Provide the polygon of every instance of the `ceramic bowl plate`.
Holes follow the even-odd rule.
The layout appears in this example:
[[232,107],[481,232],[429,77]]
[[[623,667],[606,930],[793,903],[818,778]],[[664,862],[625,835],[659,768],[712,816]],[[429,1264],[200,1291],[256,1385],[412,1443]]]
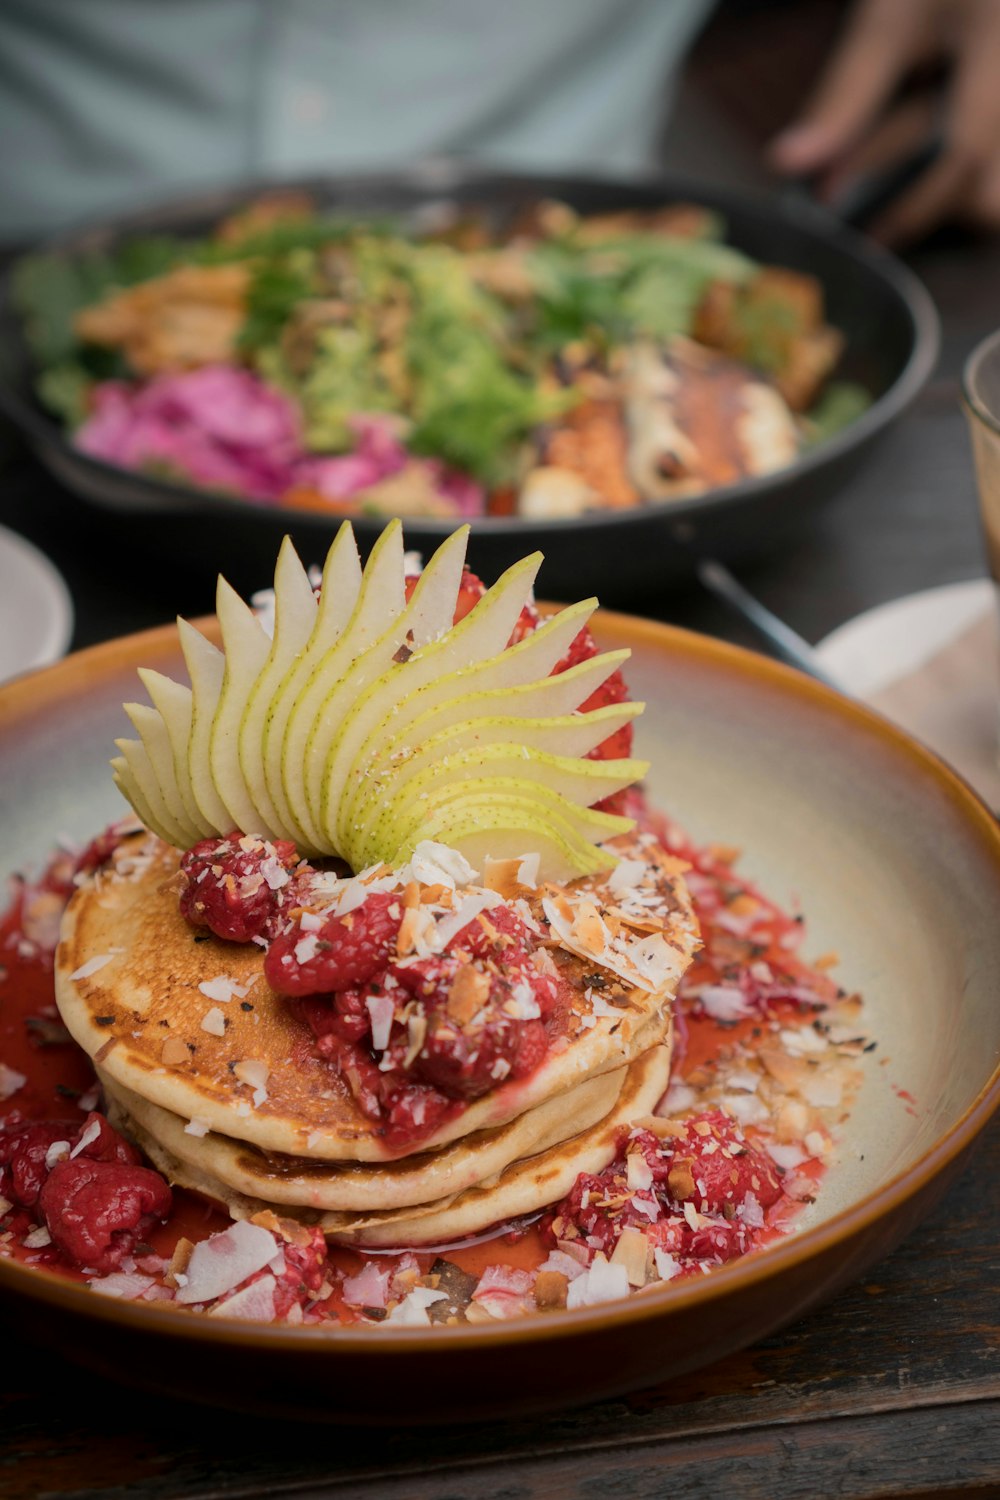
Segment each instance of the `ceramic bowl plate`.
[[847,690],[863,698],[877,693],[891,683],[922,666],[931,656],[943,649],[996,604],[996,590],[990,579],[979,578],[940,586],[886,602],[861,613],[835,629],[818,644],[815,651],[825,669]]
[[72,635],[73,613],[72,601],[62,576],[44,554],[20,535],[0,526],[0,683],[18,674],[54,662],[66,651]]
[[[597,631],[603,646],[631,645],[630,684],[650,705],[640,725],[639,750],[652,760],[651,794],[698,838],[742,846],[742,868],[779,901],[799,895],[808,918],[809,952],[838,951],[840,982],[866,996],[866,1032],[878,1040],[839,1154],[800,1232],[696,1281],[659,1287],[629,1301],[496,1325],[429,1329],[322,1330],[232,1323],[103,1298],[47,1274],[0,1261],[6,1315],[28,1335],[112,1375],[189,1396],[288,1414],[357,1421],[409,1420],[447,1421],[555,1407],[625,1392],[706,1363],[770,1333],[855,1278],[916,1227],[951,1179],[1000,1098],[1000,827],[948,768],[877,716],[782,666],[723,644],[634,619],[605,614]],[[57,833],[84,838],[121,809],[106,766],[113,739],[127,727],[119,704],[133,693],[137,664],[180,671],[174,632],[166,629],[99,647],[0,691],[0,782],[7,797],[4,866],[38,863]]]

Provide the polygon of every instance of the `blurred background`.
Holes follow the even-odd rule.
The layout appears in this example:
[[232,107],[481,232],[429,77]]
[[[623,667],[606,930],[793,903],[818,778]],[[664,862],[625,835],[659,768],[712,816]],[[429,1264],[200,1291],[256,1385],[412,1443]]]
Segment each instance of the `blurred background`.
[[[120,0],[9,0],[0,14],[0,125],[18,149],[5,154],[0,218],[7,262],[47,233],[211,184],[424,161],[430,184],[442,155],[529,170],[551,167],[603,174],[661,171],[759,196],[766,205],[808,196],[902,253],[928,287],[943,317],[944,347],[935,377],[842,494],[781,546],[759,548],[740,575],[753,592],[813,643],[871,604],[983,573],[970,459],[958,403],[957,370],[969,349],[998,319],[994,160],[967,122],[990,142],[996,105],[985,95],[981,76],[995,53],[1000,7],[968,0],[717,0],[503,7],[503,15],[437,0],[418,7],[305,1],[283,7],[246,0],[177,0],[169,6]],[[127,516],[81,501],[11,425],[2,434],[3,523],[41,548],[64,575],[74,602],[74,646],[210,607],[213,575],[223,559],[197,546],[185,549],[183,566]],[[756,644],[760,636],[689,574],[679,579],[665,569],[662,587],[648,581],[615,601],[631,609]]]

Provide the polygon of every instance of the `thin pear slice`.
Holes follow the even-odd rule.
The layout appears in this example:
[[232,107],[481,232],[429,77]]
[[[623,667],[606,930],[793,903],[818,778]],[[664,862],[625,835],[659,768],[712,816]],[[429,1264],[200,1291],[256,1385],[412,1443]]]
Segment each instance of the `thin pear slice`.
[[257,813],[259,826],[244,832],[277,834],[282,824],[266,785],[262,753],[264,727],[273,697],[295,659],[305,648],[315,624],[317,605],[312,586],[290,540],[286,536],[280,549],[274,574],[275,626],[270,651],[244,709],[239,732],[239,763],[251,802]]
[[450,535],[434,554],[419,577],[413,595],[399,616],[368,650],[354,659],[336,683],[326,678],[326,689],[307,741],[305,755],[306,794],[311,813],[322,834],[326,846],[339,851],[336,830],[336,789],[329,778],[345,726],[355,720],[359,703],[370,683],[383,675],[404,648],[419,647],[451,629],[463,570],[468,528]]
[[316,664],[339,640],[355,617],[362,580],[361,564],[351,524],[346,521],[340,528],[324,563],[320,594],[314,627],[305,648],[286,673],[272,699],[264,724],[263,749],[264,772],[267,789],[285,827],[296,834],[296,841],[309,842],[286,795],[282,770],[282,746],[291,711],[299,692],[308,681]]
[[510,785],[490,787],[485,796],[481,787],[441,805],[395,852],[390,863],[399,864],[411,856],[417,844],[426,838],[459,850],[475,865],[488,853],[499,859],[534,852],[541,853],[545,879],[560,881],[610,868],[616,863],[615,855],[594,845],[630,829],[630,820],[579,808],[554,797],[511,789]]
[[183,803],[178,788],[171,745],[164,721],[156,709],[145,704],[125,703],[124,708],[140,737],[156,781],[159,798],[155,799],[158,805],[162,801],[163,815],[183,832],[188,847],[199,841],[200,832],[183,814]]
[[630,760],[596,761],[547,754],[532,748],[499,744],[467,748],[442,758],[405,783],[397,794],[385,800],[364,844],[348,846],[344,854],[356,868],[360,857],[366,865],[387,857],[400,840],[407,841],[412,830],[427,819],[439,805],[473,787],[488,789],[503,785],[539,788],[571,804],[589,807],[642,778],[649,763]]
[[[365,662],[367,682],[354,701],[350,716],[345,718],[329,748],[323,773],[321,823],[331,842],[345,843],[352,820],[348,791],[358,751],[372,728],[398,709],[403,701],[443,674],[503,652],[531,592],[542,558],[537,553],[510,567],[457,625],[453,623],[460,573],[451,604],[451,618],[425,643],[415,639],[417,649],[404,661]],[[435,552],[421,578],[418,590],[429,577],[446,547]]]
[[488,687],[497,693],[534,681],[550,682],[550,687],[541,688],[541,697],[549,695],[562,711],[583,701],[581,696],[571,703],[561,673],[554,678],[548,674],[564,656],[595,604],[590,599],[554,615],[525,639],[451,672],[428,679],[426,670],[411,672],[415,660],[406,661],[405,670],[394,678],[397,694],[408,684],[413,684],[404,696],[385,696],[383,716],[363,740],[361,733],[373,719],[371,694],[365,715],[359,709],[352,722],[352,737],[357,744],[351,768],[343,781],[340,828],[347,830],[364,817],[363,807],[370,771],[381,763],[387,741],[397,746],[404,729],[416,720],[425,721],[435,706]]
[[[301,848],[305,851],[321,849],[323,840],[312,816],[306,792],[305,775],[306,749],[310,734],[322,708],[328,684],[338,682],[353,660],[384,634],[391,621],[400,615],[405,605],[405,581],[401,525],[391,522],[375,541],[365,569],[356,606],[341,636],[327,650],[323,640],[313,637],[302,660],[282,685],[282,696],[294,694],[280,745],[279,772],[287,803],[302,837]],[[308,674],[300,687],[297,678],[308,669]]]
[[[554,720],[570,715],[576,722],[588,723],[591,713],[575,714],[574,710],[614,671],[629,658],[628,648],[590,658],[561,673],[514,685],[483,689],[446,700],[409,719],[407,704],[400,715],[404,722],[401,728],[395,716],[370,735],[358,758],[375,775],[383,763],[408,758],[435,736],[470,721],[511,716],[524,721],[546,717]],[[630,705],[623,703],[615,707],[624,710]]]
[[[190,677],[192,718],[188,746],[188,769],[193,797],[203,818],[214,832],[227,832],[229,814],[212,780],[209,758],[210,736],[226,664],[222,653],[185,620],[177,620],[180,641]],[[248,829],[243,832],[262,832],[262,829]]]
[[[625,703],[595,710],[588,714],[568,715],[557,718],[481,718],[451,725],[429,738],[401,762],[380,765],[369,772],[363,812],[351,828],[352,843],[368,842],[388,806],[400,807],[413,786],[419,791],[422,782],[452,774],[453,757],[462,752],[481,751],[486,758],[495,760],[502,749],[520,754],[525,747],[565,759],[580,758],[643,711],[643,704]],[[590,802],[598,801],[645,774],[647,763],[638,761],[587,762],[586,764],[630,768],[627,781],[606,791],[595,790]]]
[[112,779],[124,797],[130,804],[144,825],[167,843],[173,842],[167,830],[157,825],[156,820],[145,797],[132,772],[125,756],[121,754],[111,759]]
[[194,798],[191,782],[188,755],[192,718],[192,693],[189,686],[179,683],[151,669],[139,668],[138,674],[149,695],[153,705],[163,719],[171,745],[175,777],[186,821],[198,830],[199,839],[214,831],[204,818]]
[[184,829],[172,819],[170,811],[166,806],[153,769],[144,746],[140,740],[117,739],[115,743],[126,763],[122,778],[129,780],[137,788],[146,813],[143,821],[162,838],[178,847],[186,847],[187,842]]
[[239,743],[243,713],[270,652],[271,641],[257,616],[221,576],[218,581],[216,605],[225,659],[225,670],[210,735],[209,756],[212,779],[229,815],[229,828],[245,832],[258,831],[259,815],[249,794],[240,761]]

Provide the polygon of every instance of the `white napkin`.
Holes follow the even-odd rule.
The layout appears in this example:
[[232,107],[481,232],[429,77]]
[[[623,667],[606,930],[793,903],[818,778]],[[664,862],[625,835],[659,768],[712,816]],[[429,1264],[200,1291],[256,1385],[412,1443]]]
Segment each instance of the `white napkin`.
[[1000,628],[996,609],[991,607],[919,666],[866,698],[869,703],[946,759],[995,811],[1000,811],[1000,745],[997,738],[1000,725]]

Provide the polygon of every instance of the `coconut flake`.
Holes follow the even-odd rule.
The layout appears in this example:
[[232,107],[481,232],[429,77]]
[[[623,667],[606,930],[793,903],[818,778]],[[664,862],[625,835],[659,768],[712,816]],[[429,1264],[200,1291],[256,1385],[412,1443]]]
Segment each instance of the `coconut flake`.
[[105,1277],[92,1279],[88,1283],[91,1290],[107,1296],[132,1300],[140,1298],[154,1286],[154,1277],[137,1273],[115,1272]]
[[607,887],[610,893],[618,897],[640,885],[647,870],[646,864],[642,861],[629,858],[621,858],[612,871],[607,881]]
[[69,978],[71,981],[82,980],[90,977],[111,962],[118,954],[114,952],[109,952],[104,954],[95,955],[86,961],[70,974]]
[[210,1130],[208,1122],[200,1118],[196,1117],[188,1121],[184,1127],[184,1133],[200,1138],[208,1134]]
[[765,1147],[768,1154],[779,1168],[785,1171],[793,1170],[808,1159],[808,1155],[795,1144],[783,1144],[776,1142],[766,1142]]
[[447,1292],[416,1285],[388,1315],[382,1324],[392,1324],[398,1326],[429,1326],[430,1320],[426,1309],[435,1303],[447,1299]]
[[748,1227],[755,1228],[763,1227],[765,1220],[763,1210],[755,1194],[748,1190],[742,1202],[737,1209],[737,1214]]
[[0,1100],[6,1100],[22,1088],[27,1082],[26,1076],[0,1062]]
[[598,1251],[588,1270],[569,1283],[567,1294],[567,1308],[595,1305],[628,1297],[630,1290],[628,1276],[625,1268],[622,1264],[612,1265],[602,1253]]
[[645,1190],[652,1186],[653,1180],[652,1170],[643,1153],[637,1150],[628,1151],[626,1159],[626,1177],[628,1189],[632,1192]]
[[394,1018],[394,1003],[391,996],[384,994],[375,994],[368,997],[365,1002],[370,1018],[372,1042],[374,1049],[381,1052],[388,1046]]
[[272,1322],[275,1316],[275,1294],[276,1282],[274,1275],[267,1274],[209,1309],[209,1316],[243,1319],[256,1322]]
[[291,878],[289,871],[281,862],[276,855],[270,855],[260,862],[260,870],[266,883],[271,890],[279,890],[288,884]]
[[199,983],[198,988],[201,993],[211,1000],[224,1003],[228,1003],[234,997],[241,999],[245,997],[251,986],[241,984],[229,977],[221,975]]
[[437,923],[433,941],[435,949],[440,952],[446,952],[457,934],[483,912],[504,904],[501,896],[496,892],[483,889],[477,889],[465,895],[454,911]]
[[75,1158],[100,1136],[102,1127],[100,1120],[93,1120],[86,1126],[76,1144],[69,1153],[71,1159]]
[[268,1098],[266,1086],[270,1071],[269,1065],[265,1061],[257,1059],[245,1059],[235,1064],[233,1069],[234,1075],[237,1079],[252,1088],[254,1105],[258,1107]]
[[390,1266],[380,1267],[373,1261],[368,1261],[355,1276],[346,1278],[342,1285],[343,1299],[348,1306],[382,1308],[387,1305],[389,1285],[392,1273]]
[[707,1014],[715,1020],[726,1022],[739,1020],[752,1014],[752,1008],[743,992],[737,987],[725,985],[710,985],[703,988],[698,997]]
[[667,1281],[671,1280],[681,1273],[682,1268],[679,1262],[667,1251],[659,1247],[655,1247],[653,1253],[654,1260],[658,1274],[662,1280]]
[[45,1157],[45,1166],[47,1171],[51,1171],[57,1163],[68,1158],[70,1154],[70,1143],[66,1140],[52,1142],[47,1151]]
[[233,1290],[249,1277],[266,1267],[275,1256],[279,1247],[275,1236],[261,1226],[245,1221],[237,1221],[228,1228],[195,1245],[186,1269],[188,1284],[177,1292],[177,1301],[185,1304],[211,1301]]
[[294,949],[295,962],[299,965],[304,965],[312,961],[318,951],[319,939],[318,932],[314,930],[305,933],[297,942]]
[[409,863],[399,874],[400,882],[405,885],[411,879],[423,885],[443,884],[453,890],[461,886],[471,885],[478,877],[477,872],[461,853],[435,841],[425,840],[417,844]]
[[216,1006],[207,1011],[201,1021],[200,1028],[207,1033],[219,1037],[224,1036],[226,1031],[226,1019],[221,1009]]
[[585,1267],[573,1257],[558,1249],[552,1249],[545,1262],[538,1268],[539,1274],[543,1272],[556,1272],[566,1277],[567,1281],[572,1281],[584,1273]]
[[41,1249],[51,1244],[51,1236],[47,1227],[41,1226],[28,1233],[23,1241],[23,1247],[29,1249]]

